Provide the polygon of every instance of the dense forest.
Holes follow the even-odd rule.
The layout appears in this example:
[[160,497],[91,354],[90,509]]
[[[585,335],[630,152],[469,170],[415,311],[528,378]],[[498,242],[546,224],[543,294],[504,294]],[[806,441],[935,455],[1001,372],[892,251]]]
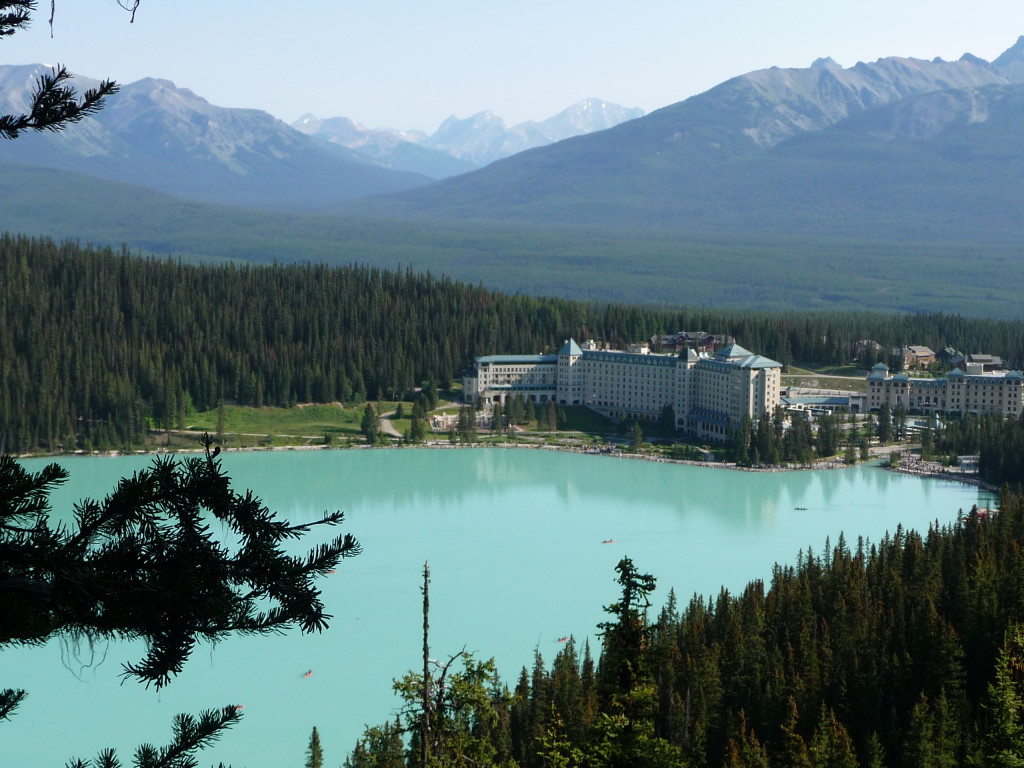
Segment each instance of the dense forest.
[[136,446],[150,425],[181,427],[191,410],[208,410],[225,400],[250,405],[288,406],[301,402],[354,402],[395,397],[426,380],[447,386],[481,354],[552,352],[568,337],[601,339],[617,345],[683,329],[731,334],[751,350],[782,361],[842,363],[854,356],[858,339],[873,339],[886,348],[911,343],[993,353],[1017,364],[1024,359],[1024,321],[981,320],[943,314],[900,316],[859,313],[763,313],[606,305],[504,294],[444,278],[358,266],[290,265],[196,265],[7,234],[0,235],[0,452]]
[[599,659],[570,639],[549,665],[539,655],[510,688],[492,665],[461,654],[395,681],[406,706],[395,721],[369,728],[345,761],[347,768],[404,768],[408,766],[492,766],[534,768],[565,766],[732,768],[951,768],[955,766],[1018,766],[1024,764],[1024,556],[1024,499],[1005,493],[998,512],[972,509],[952,524],[920,533],[899,529],[876,544],[839,540],[819,554],[803,552],[795,566],[775,566],[769,585],[755,580],[740,594],[696,595],[682,606],[671,593],[666,606],[651,619],[648,597],[656,581],[625,557],[618,565],[619,598],[607,606]]
[[966,454],[975,454],[979,456],[978,474],[981,479],[997,487],[1007,486],[1018,487],[1024,485],[1024,422],[1019,418],[1004,418],[998,414],[969,414],[957,417],[946,417],[940,430],[926,432],[922,437],[922,452],[928,459],[930,454],[956,456]]

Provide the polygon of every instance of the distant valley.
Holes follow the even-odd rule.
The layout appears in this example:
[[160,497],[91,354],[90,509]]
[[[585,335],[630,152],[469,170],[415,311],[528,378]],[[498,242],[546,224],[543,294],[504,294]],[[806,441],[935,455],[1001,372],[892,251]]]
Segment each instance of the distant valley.
[[[592,99],[549,120],[509,127],[490,114],[446,121],[433,136],[365,128],[350,119],[305,117],[292,128],[257,110],[224,110],[162,80],[131,83],[95,120],[58,136],[36,136],[0,145],[0,220],[7,229],[188,257],[401,265],[519,292],[618,301],[732,306],[889,309],[1017,316],[1024,280],[1018,249],[1024,233],[1024,37],[991,63],[967,54],[955,61],[888,58],[844,68],[828,58],[802,69],[768,68],[736,77],[709,90],[639,118]],[[28,75],[7,66],[0,81],[8,100]],[[546,143],[518,151],[537,135]],[[472,166],[511,151],[480,169]],[[592,122],[572,122],[588,111]]]

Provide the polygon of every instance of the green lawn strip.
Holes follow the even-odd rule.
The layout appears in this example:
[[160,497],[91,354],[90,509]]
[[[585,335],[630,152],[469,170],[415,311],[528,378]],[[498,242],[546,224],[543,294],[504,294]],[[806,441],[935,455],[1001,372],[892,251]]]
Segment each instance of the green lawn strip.
[[847,380],[823,377],[812,374],[802,375],[784,376],[781,382],[783,386],[791,386],[814,389],[855,391],[859,392],[867,390],[867,379],[851,379]]
[[783,375],[816,374],[833,376],[864,377],[868,375],[869,371],[852,364],[848,364],[840,366],[825,364],[819,364],[803,362],[799,362],[790,365],[783,373]]
[[[276,442],[281,436],[296,437],[322,437],[326,434],[350,435],[358,434],[364,407],[352,405],[344,407],[334,404],[321,404],[285,408],[226,405],[224,409],[224,434],[252,435],[264,438],[269,434]],[[218,411],[214,409],[192,415],[188,428],[192,430],[204,430],[213,434],[217,431]]]
[[[361,439],[360,428],[365,405],[312,404],[285,408],[225,405],[222,443],[226,448],[281,447],[300,445],[323,445],[325,436],[330,438],[329,445],[339,446]],[[478,429],[477,440],[485,444],[520,440],[541,441],[556,445],[604,444],[606,437],[616,437],[617,423],[585,407],[562,406],[566,422],[553,432],[538,428],[536,421],[509,435],[497,435],[486,429]],[[205,431],[213,435],[217,433],[218,409],[193,414],[186,429],[192,431]],[[189,446],[197,441],[196,436],[171,434],[172,445]],[[388,420],[401,435],[410,427],[410,418]],[[394,412],[398,402],[374,403],[379,413]],[[447,440],[448,431],[435,432],[428,427],[427,440]],[[433,413],[458,413],[458,406],[448,404]],[[163,444],[166,439],[159,431],[153,434],[156,444]],[[411,403],[402,403],[405,413],[411,413]]]
[[566,421],[559,431],[581,432],[591,435],[604,435],[612,431],[615,427],[615,422],[586,407],[576,406],[564,406],[563,409],[566,415]]

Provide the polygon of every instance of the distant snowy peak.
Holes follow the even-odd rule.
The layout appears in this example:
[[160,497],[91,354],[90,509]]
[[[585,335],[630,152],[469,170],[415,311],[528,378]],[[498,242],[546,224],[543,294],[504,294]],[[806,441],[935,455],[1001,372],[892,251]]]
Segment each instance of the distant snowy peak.
[[469,129],[489,129],[498,128],[504,130],[506,125],[501,118],[489,110],[485,110],[464,119],[460,119],[454,115],[447,118],[441,125],[435,134],[453,131],[461,131]]
[[504,121],[488,109],[464,119],[451,116],[441,123],[437,131],[423,142],[424,146],[473,163],[478,166],[486,165],[498,157],[505,156],[501,151],[508,134]]
[[528,121],[506,128],[503,120],[491,111],[483,111],[463,120],[453,116],[445,120],[436,132],[425,141],[424,145],[473,162],[481,166],[526,150],[613,127],[628,120],[643,116],[644,112],[638,108],[628,108],[592,97],[580,102],[543,121]]
[[[453,115],[444,120],[431,136],[419,131],[404,131],[388,128],[368,128],[346,117],[321,119],[311,114],[304,115],[291,126],[301,132],[370,154],[380,161],[385,160],[389,153],[402,150],[409,152],[408,143],[445,155],[463,164],[443,169],[448,173],[459,173],[482,166],[525,150],[613,127],[621,123],[645,115],[642,109],[625,107],[595,98],[590,97],[541,122],[527,121],[508,128],[502,118],[490,110],[484,110],[463,119]],[[425,172],[420,166],[418,172]]]
[[306,113],[291,125],[297,130],[308,135],[315,135],[354,148],[353,144],[365,145],[383,141],[393,144],[399,140],[418,144],[426,138],[426,134],[420,131],[405,131],[389,128],[369,128],[363,124],[344,117],[336,117],[321,119],[312,114]]
[[311,114],[305,114],[292,124],[292,128],[315,138],[356,151],[373,163],[386,168],[415,172],[437,179],[468,172],[477,166],[469,161],[464,161],[445,153],[421,146],[428,136],[421,131],[404,131],[388,128],[369,128],[346,117],[336,117],[321,119]]
[[614,127],[621,123],[644,116],[644,110],[637,108],[627,108],[620,105],[594,98],[590,98],[580,102],[537,124],[537,128],[553,142]]

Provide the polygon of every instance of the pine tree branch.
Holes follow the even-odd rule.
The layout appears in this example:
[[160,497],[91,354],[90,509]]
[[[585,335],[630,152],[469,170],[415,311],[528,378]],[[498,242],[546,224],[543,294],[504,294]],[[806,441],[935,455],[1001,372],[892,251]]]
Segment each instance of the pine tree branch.
[[[215,640],[233,633],[253,634],[275,632],[297,625],[304,633],[323,630],[330,620],[315,582],[344,559],[360,552],[359,543],[347,533],[315,546],[303,556],[286,553],[283,543],[320,525],[337,525],[344,517],[336,512],[311,523],[294,525],[278,518],[251,494],[237,495],[212,453],[207,457],[178,460],[164,457],[119,483],[117,489],[102,501],[88,501],[76,506],[76,524],[51,530],[47,523],[48,505],[45,494],[62,477],[53,472],[27,473],[12,461],[0,459],[0,643],[37,643],[55,635],[89,638],[140,638],[148,641],[146,657],[124,667],[124,674],[161,688],[180,672],[199,639]],[[38,523],[16,525],[25,514]],[[222,521],[225,529],[214,531],[211,522]]]
[[17,31],[25,29],[29,24],[31,12],[35,7],[35,0],[8,0],[0,3],[0,37],[12,35]]
[[[220,736],[221,732],[241,719],[241,713],[237,706],[228,706],[218,710],[208,710],[201,712],[198,718],[188,714],[179,714],[174,718],[172,743],[159,749],[151,744],[142,744],[136,749],[133,762],[134,768],[195,768],[199,765],[194,753],[208,746]],[[92,762],[78,758],[68,762],[65,768],[121,768],[122,764],[113,749],[103,749]]]
[[97,88],[87,89],[79,101],[76,90],[66,83],[73,77],[63,65],[58,65],[48,74],[40,74],[32,98],[32,106],[29,114],[16,115],[12,114],[0,115],[0,136],[7,139],[15,139],[25,130],[48,131],[58,131],[95,113],[101,108],[104,98],[117,92],[119,86],[113,81],[103,80]]
[[27,695],[25,690],[19,689],[5,689],[0,692],[0,720],[9,719],[11,713],[17,708]]

